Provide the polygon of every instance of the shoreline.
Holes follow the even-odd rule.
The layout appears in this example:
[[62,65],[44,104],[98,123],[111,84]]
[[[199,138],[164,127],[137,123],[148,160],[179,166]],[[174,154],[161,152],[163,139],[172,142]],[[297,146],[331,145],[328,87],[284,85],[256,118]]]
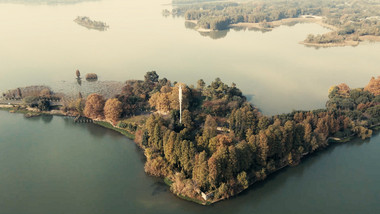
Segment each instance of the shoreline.
[[[27,117],[27,115],[31,114],[33,115],[29,117],[36,117],[44,115],[61,116],[71,116],[68,114],[66,114],[59,110],[45,111],[39,111],[35,109],[29,108],[20,108],[20,105],[17,106],[13,105],[8,105],[0,104],[0,110],[7,111],[10,113],[19,113],[23,114]],[[333,144],[340,143],[348,143],[355,139],[359,139],[358,134],[354,134],[343,138],[332,137],[328,137],[326,140],[327,145],[311,153],[306,153],[301,156],[299,160],[293,164],[285,164],[276,169],[266,176],[270,176],[271,174],[280,172],[283,169],[290,166],[296,166],[300,164],[302,159],[309,156],[310,154],[324,150],[329,147]],[[170,187],[173,182],[170,178],[166,177],[160,177],[165,184],[170,188],[171,193],[177,196],[178,198],[206,206],[211,205],[218,202],[223,201],[230,198],[221,198],[214,200],[205,200],[199,197],[190,197],[185,195],[179,194],[172,192]],[[105,120],[101,120],[95,119],[92,123],[107,129],[112,130],[118,132],[129,139],[133,141],[142,151],[146,158],[145,149],[134,141],[135,135],[127,130],[120,128]],[[247,190],[250,186],[266,179],[256,179],[248,183],[248,188],[239,191],[231,197],[236,197],[243,192]],[[376,124],[369,127],[369,129],[376,131],[380,130],[380,124]],[[146,174],[150,177],[152,175]]]
[[[335,32],[339,30],[339,28],[329,24],[322,22],[326,18],[318,16],[313,16],[309,17],[305,15],[304,17],[294,18],[288,18],[270,22],[266,22],[269,27],[262,26],[265,22],[253,23],[245,22],[241,22],[234,24],[229,24],[228,29],[237,27],[241,27],[251,29],[255,29],[269,31],[275,28],[283,25],[305,23],[314,23],[319,25],[332,31],[330,32]],[[301,41],[298,43],[308,47],[341,47],[350,46],[354,47],[359,45],[362,42],[380,42],[380,36],[368,35],[360,36],[358,41],[353,41],[352,36],[348,36],[347,39],[342,42],[338,43],[312,43]],[[206,32],[220,31],[216,30],[201,28],[197,26],[193,29],[201,33]],[[196,20],[185,20],[185,22],[189,22],[197,25],[198,21]]]

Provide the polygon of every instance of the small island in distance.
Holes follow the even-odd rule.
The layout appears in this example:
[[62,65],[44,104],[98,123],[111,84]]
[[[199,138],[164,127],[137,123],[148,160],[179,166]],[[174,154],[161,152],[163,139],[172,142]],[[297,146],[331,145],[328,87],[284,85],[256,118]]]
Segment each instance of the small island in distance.
[[73,21],[80,25],[85,27],[89,29],[92,29],[100,31],[106,31],[109,27],[106,23],[99,21],[94,21],[89,18],[90,17],[83,16],[79,16]]
[[[72,116],[77,121],[91,122],[119,132],[135,141],[138,146],[143,150],[146,157],[145,170],[148,174],[164,178],[165,183],[169,185],[172,192],[181,198],[205,205],[211,204],[238,194],[254,183],[263,180],[269,175],[285,167],[299,164],[302,157],[325,148],[331,144],[347,142],[356,137],[364,139],[371,137],[374,130],[378,130],[380,123],[380,77],[371,79],[368,85],[363,88],[351,89],[344,83],[330,88],[326,108],[310,111],[294,111],[290,113],[270,116],[263,115],[255,106],[249,103],[239,88],[234,83],[227,85],[217,77],[209,86],[201,79],[197,82],[197,86],[189,86],[182,83],[172,82],[165,78],[160,79],[156,71],[146,73],[143,80],[128,80],[116,95],[107,99],[101,94],[91,94],[85,97],[79,92],[77,98],[69,98],[64,94],[55,93],[47,86],[19,88],[3,93],[0,108],[14,112],[25,113],[28,117],[46,114]],[[178,101],[181,90],[182,102]],[[80,72],[76,71],[76,76],[80,77]]]

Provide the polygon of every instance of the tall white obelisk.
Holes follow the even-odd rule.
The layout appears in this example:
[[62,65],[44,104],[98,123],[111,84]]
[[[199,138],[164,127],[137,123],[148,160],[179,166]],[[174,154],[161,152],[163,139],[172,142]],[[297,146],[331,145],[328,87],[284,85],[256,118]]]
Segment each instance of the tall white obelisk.
[[179,85],[179,97],[180,111],[180,123],[182,123],[182,87],[183,86]]

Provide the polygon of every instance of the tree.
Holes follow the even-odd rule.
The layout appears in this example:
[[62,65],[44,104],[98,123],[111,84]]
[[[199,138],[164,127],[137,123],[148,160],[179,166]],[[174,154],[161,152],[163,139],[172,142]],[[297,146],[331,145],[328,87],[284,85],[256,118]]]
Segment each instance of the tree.
[[50,101],[44,100],[39,100],[38,102],[38,106],[37,106],[40,111],[49,111],[50,109]]
[[78,98],[75,102],[75,107],[78,113],[81,115],[83,114],[83,110],[85,106],[85,104],[82,98]]
[[265,166],[266,164],[267,157],[269,150],[268,143],[268,139],[264,131],[262,129],[259,134],[259,138],[257,146],[259,150],[259,155],[256,157],[258,157],[260,162],[262,166]]
[[239,173],[237,177],[237,181],[238,185],[239,185],[244,189],[248,188],[249,184],[246,172],[242,171],[244,172]]
[[217,124],[215,120],[211,115],[207,115],[205,123],[203,132],[203,136],[209,139],[215,136],[216,136],[217,132]]
[[76,73],[76,75],[79,80],[80,77],[80,72],[77,68]]
[[192,120],[190,111],[188,111],[187,109],[183,111],[182,116],[182,123],[186,128],[191,129],[192,129],[193,125],[193,121]]
[[96,118],[103,118],[104,116],[103,112],[104,108],[105,101],[103,97],[103,96],[100,95],[95,93],[94,94],[90,94],[87,98],[84,111],[85,116],[91,118],[95,119]]
[[203,90],[206,84],[205,83],[203,79],[201,79],[197,81],[197,89],[199,89]]
[[155,107],[157,111],[161,111],[160,112],[165,114],[169,112],[171,110],[169,96],[168,98],[169,93],[164,93],[156,92],[156,93],[152,95],[153,96],[149,99],[149,103],[151,107]]
[[123,109],[122,108],[122,104],[117,98],[113,98],[106,101],[104,108],[104,114],[107,120],[110,120],[114,122],[118,119],[120,118]]
[[156,72],[157,71],[149,71],[151,72],[147,72],[144,77],[145,81],[145,82],[149,82],[154,83],[158,82],[159,76]]
[[205,151],[200,152],[202,153],[197,154],[195,158],[195,162],[192,176],[193,180],[200,188],[204,190],[207,189],[208,183],[208,168],[207,155]]

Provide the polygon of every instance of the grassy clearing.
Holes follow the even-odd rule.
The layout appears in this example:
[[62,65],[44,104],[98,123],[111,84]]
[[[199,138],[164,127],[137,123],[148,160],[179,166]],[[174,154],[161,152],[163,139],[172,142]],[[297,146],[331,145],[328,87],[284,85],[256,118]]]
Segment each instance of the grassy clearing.
[[134,140],[135,136],[129,132],[123,129],[115,127],[111,124],[107,122],[103,121],[94,121],[94,125],[95,124],[102,126],[106,128],[111,129],[118,132],[127,137],[133,140]]
[[183,194],[178,194],[177,196],[185,200],[197,203],[198,204],[205,205],[209,205],[212,203],[208,202],[205,202],[201,200],[195,198],[191,198],[187,196],[181,195]]
[[140,127],[142,127],[145,123],[147,119],[149,116],[149,114],[145,114],[147,115],[141,115],[135,116],[121,120],[122,122],[126,123],[130,123],[138,125]]

